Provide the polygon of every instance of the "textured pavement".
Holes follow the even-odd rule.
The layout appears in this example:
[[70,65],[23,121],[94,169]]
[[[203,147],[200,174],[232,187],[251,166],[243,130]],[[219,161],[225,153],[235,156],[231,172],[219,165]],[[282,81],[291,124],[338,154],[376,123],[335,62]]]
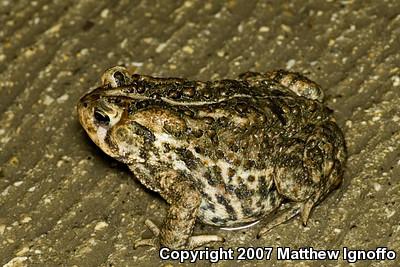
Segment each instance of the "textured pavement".
[[[303,227],[297,218],[274,229],[263,239],[254,238],[260,226],[234,232],[229,232],[198,224],[195,233],[217,233],[226,237],[225,248],[248,247],[312,247],[316,249],[373,249],[384,246],[397,252],[397,261],[359,261],[354,266],[399,266],[400,260],[400,1],[294,1],[215,1],[45,1],[13,1],[1,0],[0,6],[0,265],[13,266],[151,266],[177,265],[176,261],[162,262],[156,249],[142,248],[133,250],[133,243],[140,238],[152,236],[143,223],[147,217],[161,223],[167,206],[162,199],[139,184],[124,166],[106,156],[87,137],[77,119],[75,105],[80,96],[98,83],[103,70],[122,63],[139,73],[157,76],[176,76],[203,80],[236,77],[239,73],[250,70],[263,72],[271,69],[284,68],[304,73],[325,88],[327,105],[335,110],[337,121],[345,133],[349,154],[345,180],[341,188],[332,194],[314,210],[307,227]],[[347,261],[277,261],[273,254],[272,261],[236,261],[241,266],[290,266],[295,263],[301,266],[347,266]],[[223,261],[212,265],[209,261],[199,261],[198,266],[231,266],[233,262]]]

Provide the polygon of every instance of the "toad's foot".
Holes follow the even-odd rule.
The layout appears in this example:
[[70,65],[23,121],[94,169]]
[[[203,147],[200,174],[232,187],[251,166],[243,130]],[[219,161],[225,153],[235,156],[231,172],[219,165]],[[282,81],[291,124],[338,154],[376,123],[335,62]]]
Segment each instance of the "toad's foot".
[[[158,247],[160,246],[160,229],[151,220],[147,219],[145,222],[145,224],[153,234],[155,236],[152,238],[146,239],[142,239],[134,243],[134,249],[135,249],[141,246],[145,246]],[[224,238],[221,237],[216,235],[199,235],[197,236],[193,236],[189,237],[188,242],[185,248],[189,249],[193,249],[204,245],[213,242],[225,242]]]
[[257,235],[257,238],[261,238],[267,234],[270,230],[283,223],[293,218],[298,215],[301,211],[301,208],[302,204],[300,203],[296,203],[296,204],[285,210],[270,222],[266,223]]
[[152,238],[146,239],[142,239],[135,242],[134,246],[134,250],[135,249],[141,246],[145,246],[158,247],[159,245],[159,239],[160,231],[156,224],[154,224],[151,220],[147,219],[145,222],[145,224],[153,234],[155,236]]
[[279,215],[274,219],[266,224],[264,226],[257,235],[257,239],[263,236],[275,227],[295,217],[300,214],[300,218],[304,226],[306,226],[312,209],[321,195],[317,193],[304,202],[298,203],[293,203],[291,207],[283,211],[283,213]]

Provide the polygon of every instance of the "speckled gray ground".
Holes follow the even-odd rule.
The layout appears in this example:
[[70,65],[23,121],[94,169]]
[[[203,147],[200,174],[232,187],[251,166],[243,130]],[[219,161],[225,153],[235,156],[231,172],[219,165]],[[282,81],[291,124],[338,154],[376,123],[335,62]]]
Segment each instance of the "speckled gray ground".
[[[231,78],[246,70],[261,71],[282,68],[303,72],[326,88],[328,106],[334,109],[338,122],[345,132],[349,153],[348,166],[343,186],[315,209],[308,226],[304,228],[297,219],[275,228],[265,239],[255,240],[258,227],[236,232],[227,232],[199,224],[195,231],[199,233],[212,232],[226,236],[225,248],[243,246],[288,246],[295,248],[310,246],[320,249],[340,249],[345,246],[356,249],[371,249],[386,245],[400,256],[400,37],[400,1],[291,1],[289,5],[281,1],[143,1],[26,1],[4,1],[0,3],[0,263],[9,266],[143,266],[175,264],[177,262],[161,262],[155,249],[141,248],[134,250],[131,244],[141,237],[150,235],[143,222],[148,217],[160,223],[167,207],[163,200],[140,185],[124,167],[107,157],[88,139],[77,120],[75,106],[79,96],[98,83],[103,70],[113,65],[124,64],[144,74],[185,77],[199,79]],[[296,261],[299,266],[336,265],[343,266],[347,263],[341,260],[328,262]],[[355,266],[396,266],[396,261],[370,262],[362,261]],[[240,261],[242,266],[265,265],[263,261]],[[290,261],[278,261],[273,257],[271,266],[292,265]],[[217,266],[230,266],[233,262],[221,261]],[[197,265],[211,266],[207,260]]]

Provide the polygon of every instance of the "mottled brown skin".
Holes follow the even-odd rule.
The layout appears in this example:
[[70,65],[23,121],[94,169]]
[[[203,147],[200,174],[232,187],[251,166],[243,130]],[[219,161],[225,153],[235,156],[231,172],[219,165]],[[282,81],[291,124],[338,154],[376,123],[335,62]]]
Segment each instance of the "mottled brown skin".
[[157,78],[135,74],[131,76],[124,67],[113,67],[103,74],[102,85],[82,97],[77,105],[80,122],[94,142],[107,154],[127,164],[138,179],[147,187],[159,193],[170,205],[166,218],[160,230],[150,221],[145,222],[155,234],[155,239],[139,241],[137,245],[160,244],[172,248],[192,248],[223,239],[215,235],[191,236],[196,219],[208,224],[227,227],[241,226],[263,219],[279,208],[285,199],[293,206],[259,231],[261,236],[273,227],[299,214],[306,225],[312,207],[341,183],[346,154],[343,134],[334,121],[331,110],[322,104],[323,94],[319,86],[302,75],[281,70],[262,74],[250,72],[240,75],[239,79],[202,82],[175,78]]

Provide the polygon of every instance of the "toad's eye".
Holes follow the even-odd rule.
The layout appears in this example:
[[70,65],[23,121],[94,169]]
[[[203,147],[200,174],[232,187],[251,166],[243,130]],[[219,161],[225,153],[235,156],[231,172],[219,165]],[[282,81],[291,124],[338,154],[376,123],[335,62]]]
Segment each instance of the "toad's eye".
[[101,124],[106,125],[108,125],[110,123],[110,119],[109,116],[100,110],[99,109],[95,109],[94,112],[94,116],[95,120]]

